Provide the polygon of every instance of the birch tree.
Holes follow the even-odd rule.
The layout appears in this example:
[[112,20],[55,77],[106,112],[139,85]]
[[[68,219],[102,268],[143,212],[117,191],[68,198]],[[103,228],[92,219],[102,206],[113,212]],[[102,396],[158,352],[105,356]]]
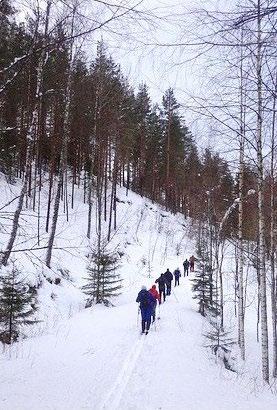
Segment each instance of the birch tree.
[[262,31],[261,22],[262,24],[261,6],[261,0],[257,0],[257,41],[256,64],[257,86],[257,131],[256,135],[257,151],[258,181],[258,204],[259,226],[259,267],[260,279],[261,301],[261,335],[262,357],[262,372],[264,381],[269,383],[269,362],[268,339],[267,299],[266,280],[265,253],[265,233],[264,210],[264,172],[263,149],[263,137],[262,133],[263,115],[262,109],[263,105],[262,98]]

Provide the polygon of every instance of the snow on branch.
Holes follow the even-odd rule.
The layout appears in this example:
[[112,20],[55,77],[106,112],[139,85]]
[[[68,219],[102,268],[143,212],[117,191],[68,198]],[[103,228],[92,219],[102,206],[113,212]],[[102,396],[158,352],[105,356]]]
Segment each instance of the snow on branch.
[[[226,221],[239,204],[240,200],[240,198],[236,198],[233,202],[233,204],[229,207],[225,213],[224,217],[222,219],[219,227],[219,231],[218,235],[220,236],[224,225]],[[247,198],[252,195],[256,194],[256,191],[253,189],[249,189],[245,197],[243,199]]]

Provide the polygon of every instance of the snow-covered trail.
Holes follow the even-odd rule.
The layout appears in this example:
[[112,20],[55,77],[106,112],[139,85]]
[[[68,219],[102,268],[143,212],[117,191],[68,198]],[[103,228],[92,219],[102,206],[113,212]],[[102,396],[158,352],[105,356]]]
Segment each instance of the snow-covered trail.
[[[81,409],[100,410],[133,410],[138,409],[161,410],[245,410],[251,406],[251,410],[264,410],[264,396],[257,397],[247,394],[247,390],[241,386],[237,376],[215,364],[203,347],[202,327],[203,323],[201,316],[196,313],[188,279],[182,278],[180,287],[173,289],[173,293],[161,307],[160,314],[161,319],[157,321],[157,329],[152,328],[148,336],[141,336],[137,324],[137,307],[135,303],[127,303],[111,309],[100,307],[84,311],[59,325],[52,334],[27,340],[21,344],[15,344],[11,351],[0,357],[1,374],[0,379],[0,408],[4,410],[77,410]],[[276,396],[266,395],[266,410],[276,409]]]
[[[161,318],[158,322],[157,331],[153,331],[148,336],[144,336],[144,347],[136,366],[122,397],[120,404],[112,409],[135,409],[190,410],[247,410],[251,404],[251,410],[261,410],[265,408],[265,400],[259,397],[249,396],[249,391],[240,386],[236,375],[228,371],[216,364],[203,347],[203,322],[201,317],[195,310],[195,304],[191,297],[190,285],[187,278],[182,278],[180,287],[173,288],[173,293],[161,307]],[[267,402],[266,409],[276,409],[276,397],[271,396]]]

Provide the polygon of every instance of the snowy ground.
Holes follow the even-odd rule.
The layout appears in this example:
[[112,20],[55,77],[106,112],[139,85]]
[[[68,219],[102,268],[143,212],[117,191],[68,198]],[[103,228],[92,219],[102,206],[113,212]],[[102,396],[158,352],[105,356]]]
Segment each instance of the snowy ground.
[[137,306],[133,301],[110,309],[99,307],[85,310],[59,325],[54,333],[18,344],[1,356],[1,378],[0,385],[1,395],[0,408],[4,410],[88,409],[101,410],[107,409],[192,410],[250,410],[276,409],[276,397],[265,391],[258,394],[252,393],[241,377],[227,371],[214,361],[204,348],[202,335],[203,325],[202,318],[195,311],[195,306],[191,299],[190,286],[187,278],[181,278],[181,285],[161,307],[156,329],[153,327],[148,336],[140,336],[137,321]]
[[[109,308],[98,306],[84,310],[84,296],[80,289],[86,275],[87,255],[94,242],[94,237],[89,241],[86,237],[87,215],[87,205],[83,203],[83,190],[76,190],[74,209],[70,209],[68,223],[61,209],[55,247],[52,266],[51,270],[44,267],[45,249],[36,249],[47,244],[47,235],[44,230],[47,201],[47,185],[41,194],[41,219],[37,219],[37,211],[25,210],[20,221],[20,228],[15,250],[32,247],[33,251],[14,253],[13,258],[30,284],[42,283],[38,293],[41,323],[29,332],[29,338],[8,347],[0,353],[0,410],[60,410],[103,409],[196,410],[247,410],[277,409],[277,398],[268,390],[261,387],[259,346],[255,341],[255,305],[254,301],[247,309],[248,318],[246,331],[247,341],[247,361],[245,365],[237,361],[239,373],[227,372],[203,346],[205,342],[203,335],[207,324],[197,312],[196,304],[193,300],[188,279],[182,277],[181,284],[161,308],[160,319],[148,336],[140,336],[135,298],[142,284],[152,285],[153,281],[168,267],[172,271],[196,250],[191,225],[180,215],[171,215],[157,205],[131,192],[126,198],[124,189],[118,189],[118,229],[109,245],[121,255],[121,273],[124,285],[122,295],[114,301],[115,307]],[[10,230],[10,218],[16,205],[16,200],[6,207],[1,208],[18,194],[20,185],[8,185],[0,177],[0,211],[1,247],[5,246]],[[226,290],[230,297],[230,307],[233,294],[233,276],[230,261],[227,257],[224,265]],[[233,311],[226,306],[226,321],[233,329],[236,322]],[[61,274],[61,269],[68,271],[70,280],[65,279]],[[49,283],[57,277],[61,278],[61,285]],[[40,244],[36,243],[38,227],[40,228]],[[228,258],[232,253],[232,249],[228,249]]]

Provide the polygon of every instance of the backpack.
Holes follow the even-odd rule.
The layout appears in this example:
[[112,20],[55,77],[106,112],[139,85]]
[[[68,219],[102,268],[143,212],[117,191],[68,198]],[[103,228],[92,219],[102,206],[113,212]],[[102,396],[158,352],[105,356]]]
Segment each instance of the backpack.
[[155,282],[158,283],[159,289],[163,289],[165,288],[166,280],[164,276],[163,277],[159,277]]
[[150,304],[149,298],[149,294],[148,291],[144,291],[146,292],[142,292],[140,300],[141,307],[146,308],[148,308]]

